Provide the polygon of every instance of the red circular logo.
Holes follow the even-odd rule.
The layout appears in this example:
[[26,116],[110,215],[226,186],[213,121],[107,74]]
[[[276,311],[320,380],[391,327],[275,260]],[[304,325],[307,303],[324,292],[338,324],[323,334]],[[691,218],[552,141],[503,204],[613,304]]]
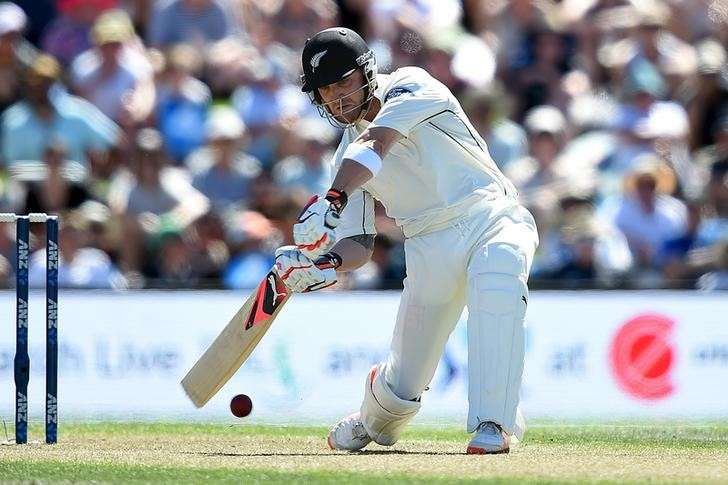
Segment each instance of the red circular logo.
[[670,318],[656,314],[644,314],[627,321],[619,330],[613,339],[610,351],[610,360],[612,371],[620,388],[632,396],[642,399],[655,400],[667,397],[675,390],[669,373],[675,364],[675,351],[670,337],[674,323]]

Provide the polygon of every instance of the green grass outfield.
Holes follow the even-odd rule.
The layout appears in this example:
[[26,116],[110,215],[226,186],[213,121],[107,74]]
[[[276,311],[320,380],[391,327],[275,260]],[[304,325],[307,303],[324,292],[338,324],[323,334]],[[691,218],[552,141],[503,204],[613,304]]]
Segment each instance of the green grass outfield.
[[[483,483],[638,482],[643,483],[728,482],[728,423],[649,423],[571,425],[545,424],[531,426],[524,442],[514,447],[509,455],[469,456],[464,454],[468,436],[457,428],[410,428],[393,448],[373,446],[360,453],[333,452],[325,447],[326,428],[318,427],[289,427],[211,424],[140,424],[136,423],[62,424],[59,430],[59,444],[51,446],[37,443],[0,446],[0,482],[71,482],[264,483]],[[30,440],[42,438],[42,429],[36,425],[30,429]]]

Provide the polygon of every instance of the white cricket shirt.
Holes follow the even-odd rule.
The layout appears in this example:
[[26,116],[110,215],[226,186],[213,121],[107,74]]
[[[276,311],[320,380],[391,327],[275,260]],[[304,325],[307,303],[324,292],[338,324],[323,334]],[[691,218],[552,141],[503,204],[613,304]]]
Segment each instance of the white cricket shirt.
[[382,105],[380,111],[371,123],[362,121],[345,130],[333,160],[335,174],[342,162],[342,156],[348,144],[354,141],[367,126],[393,128],[404,136],[394,144],[384,158],[381,171],[360,189],[349,195],[349,202],[343,212],[337,234],[338,239],[361,234],[374,234],[374,198],[382,202],[388,216],[393,217],[407,238],[438,229],[448,222],[476,211],[491,212],[517,204],[517,190],[500,171],[488,153],[486,144],[468,120],[459,103],[447,87],[419,67],[404,67],[388,75],[378,74],[378,88],[375,93]]

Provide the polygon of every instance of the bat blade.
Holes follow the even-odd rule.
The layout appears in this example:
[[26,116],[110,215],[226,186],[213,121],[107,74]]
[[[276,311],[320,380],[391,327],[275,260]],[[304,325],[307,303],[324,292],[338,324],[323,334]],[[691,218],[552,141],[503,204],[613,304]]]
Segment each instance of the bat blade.
[[182,380],[181,384],[187,395],[197,408],[204,406],[238,370],[253,351],[290,297],[287,288],[277,275],[271,270],[255,291],[247,300],[222,331]]

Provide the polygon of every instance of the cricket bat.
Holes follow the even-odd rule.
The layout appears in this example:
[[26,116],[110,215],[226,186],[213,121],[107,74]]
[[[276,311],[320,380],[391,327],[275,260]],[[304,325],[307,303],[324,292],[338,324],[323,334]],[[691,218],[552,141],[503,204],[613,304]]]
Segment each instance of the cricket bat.
[[288,289],[275,272],[271,270],[257,288],[187,374],[181,382],[187,395],[197,408],[204,406],[238,370],[253,351],[290,297]]

